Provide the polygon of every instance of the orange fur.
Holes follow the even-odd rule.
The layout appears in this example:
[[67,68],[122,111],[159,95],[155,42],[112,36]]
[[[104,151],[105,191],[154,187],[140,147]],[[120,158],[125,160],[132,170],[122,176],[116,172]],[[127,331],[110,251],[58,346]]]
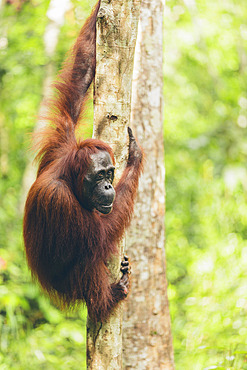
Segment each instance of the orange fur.
[[90,165],[91,155],[101,150],[109,152],[114,164],[113,150],[102,141],[93,139],[82,140],[78,142],[75,137],[75,128],[83,111],[87,92],[95,74],[95,53],[96,19],[100,3],[98,3],[82,29],[69,57],[64,66],[55,85],[56,94],[49,106],[49,113],[47,118],[50,123],[40,135],[39,143],[37,147],[39,164],[37,178],[30,190],[26,202],[24,220],[24,237],[27,260],[33,275],[39,282],[44,291],[63,308],[73,307],[82,301],[86,302],[90,317],[94,320],[105,320],[119,301],[126,297],[118,281],[110,286],[109,279],[109,272],[106,265],[111,255],[118,253],[117,245],[130,222],[139,178],[142,168],[142,160],[129,162],[116,188],[116,196],[112,212],[107,215],[103,215],[96,211],[89,211],[84,209],[77,196],[81,190],[84,177]]

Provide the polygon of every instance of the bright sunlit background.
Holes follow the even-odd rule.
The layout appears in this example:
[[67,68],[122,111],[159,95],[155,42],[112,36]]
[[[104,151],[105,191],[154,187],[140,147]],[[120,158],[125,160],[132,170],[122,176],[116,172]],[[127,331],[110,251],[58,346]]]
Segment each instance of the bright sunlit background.
[[[167,209],[166,214],[166,243],[168,290],[169,295],[176,366],[177,370],[226,369],[247,369],[247,116],[247,0],[166,0],[164,22],[164,65],[166,184]],[[67,317],[54,308],[32,283],[26,266],[21,232],[23,199],[31,160],[29,134],[34,129],[41,100],[46,91],[45,83],[60,67],[65,54],[75,38],[83,21],[89,14],[93,1],[72,0],[64,16],[51,6],[51,0],[0,1],[0,228],[0,369],[82,369],[85,364],[85,311]]]

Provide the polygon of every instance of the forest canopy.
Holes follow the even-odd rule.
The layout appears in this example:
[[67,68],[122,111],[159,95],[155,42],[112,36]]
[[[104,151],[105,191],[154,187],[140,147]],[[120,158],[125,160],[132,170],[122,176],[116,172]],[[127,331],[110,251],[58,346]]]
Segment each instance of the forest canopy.
[[[165,5],[164,24],[164,80],[165,114],[164,130],[166,179],[166,258],[168,286],[176,369],[247,369],[247,197],[247,90],[247,6],[245,0],[206,1],[202,0],[167,0]],[[30,134],[36,126],[37,116],[44,93],[44,82],[50,73],[54,76],[61,66],[65,54],[76,37],[81,25],[89,13],[94,2],[73,0],[58,28],[58,40],[54,53],[48,53],[45,34],[52,21],[48,11],[51,2],[35,0],[25,1],[0,2],[0,255],[0,368],[9,369],[18,362],[20,369],[62,369],[66,368],[81,369],[85,359],[85,310],[66,316],[52,306],[32,282],[25,260],[22,234],[23,198],[25,194],[25,185],[33,155],[30,149]],[[88,114],[88,127],[92,126],[92,113]]]

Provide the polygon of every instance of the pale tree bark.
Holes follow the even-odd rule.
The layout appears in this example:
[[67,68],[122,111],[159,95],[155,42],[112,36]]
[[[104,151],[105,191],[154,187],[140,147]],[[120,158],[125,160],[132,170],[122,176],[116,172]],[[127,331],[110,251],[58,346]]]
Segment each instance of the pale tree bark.
[[[130,119],[132,77],[135,45],[137,33],[137,27],[139,15],[140,0],[102,0],[100,9],[98,14],[97,29],[97,56],[95,86],[94,109],[94,137],[99,138],[107,143],[113,148],[116,161],[116,180],[118,180],[125,166],[126,162],[128,144],[127,137],[127,129]],[[117,370],[122,368],[122,305],[117,309],[106,322],[94,324],[88,317],[87,328],[87,365],[89,369],[102,370]],[[112,276],[112,281],[117,281],[120,277],[120,265],[122,253],[122,246],[119,246],[120,253],[118,258],[114,258],[109,262],[109,266]]]
[[165,200],[164,175],[165,177],[164,158],[163,127],[163,55],[163,7],[162,0],[147,0],[142,2],[135,58],[132,97],[132,111],[131,124],[146,154],[146,162],[144,168],[144,174],[141,179],[139,188],[138,197],[135,207],[135,215],[126,237],[127,253],[131,257],[132,271],[132,291],[129,296],[124,311],[123,348],[124,369],[143,370],[147,369],[168,370],[174,369],[174,364],[170,320],[168,303],[164,246],[164,222]]

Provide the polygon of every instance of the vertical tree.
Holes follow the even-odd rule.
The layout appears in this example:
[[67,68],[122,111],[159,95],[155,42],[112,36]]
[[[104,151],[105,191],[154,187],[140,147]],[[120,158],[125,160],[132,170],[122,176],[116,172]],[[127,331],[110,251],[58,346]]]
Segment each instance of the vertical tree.
[[142,2],[138,33],[134,69],[132,100],[132,124],[146,154],[146,160],[144,174],[141,180],[138,197],[135,208],[135,216],[127,236],[127,253],[131,258],[133,272],[132,279],[132,294],[130,294],[125,308],[123,337],[124,359],[124,369],[174,369],[174,364],[169,310],[168,305],[164,245],[164,219],[165,201],[164,174],[163,111],[163,75],[162,71],[163,55],[163,29],[162,25],[163,11],[162,0]]
[[[97,39],[97,56],[95,84],[94,111],[94,137],[99,138],[111,145],[114,151],[116,162],[116,179],[117,181],[125,165],[128,145],[127,138],[127,129],[130,119],[131,93],[132,77],[135,45],[137,33],[137,26],[139,15],[140,0],[113,0],[111,1],[102,1],[98,16]],[[122,310],[121,308],[114,312],[107,322],[94,324],[89,318],[87,325],[87,366],[91,369],[98,369],[116,370],[122,368]],[[122,246],[118,257],[109,262],[109,268],[111,272],[113,281],[119,278],[120,259],[122,254]]]

